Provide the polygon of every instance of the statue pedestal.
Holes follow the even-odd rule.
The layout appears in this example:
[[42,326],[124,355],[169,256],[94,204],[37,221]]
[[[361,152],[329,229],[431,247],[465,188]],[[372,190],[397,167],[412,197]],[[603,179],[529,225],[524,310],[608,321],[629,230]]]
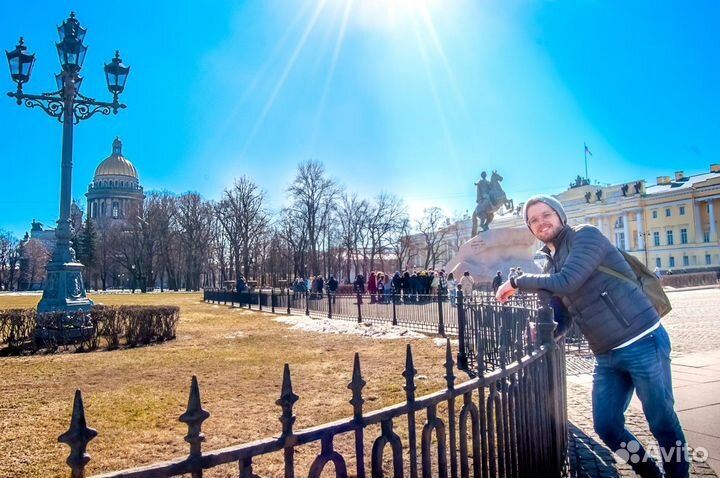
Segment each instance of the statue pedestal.
[[458,281],[465,271],[469,271],[476,283],[486,282],[491,283],[497,272],[502,271],[503,280],[507,280],[510,267],[519,267],[525,272],[539,272],[533,262],[533,258],[537,247],[535,238],[525,226],[521,228],[513,228],[491,229],[480,233],[463,244],[457,253],[443,268],[448,272],[452,272]]
[[[38,304],[37,309],[38,314],[35,335],[35,340],[44,343],[51,342],[74,343],[82,341],[94,331],[88,315],[79,312],[89,312],[93,305],[92,301],[86,297],[82,276],[83,265],[76,262],[59,262],[51,261],[47,267],[47,280],[42,299]],[[57,313],[61,313],[65,315],[60,321],[48,319]]]

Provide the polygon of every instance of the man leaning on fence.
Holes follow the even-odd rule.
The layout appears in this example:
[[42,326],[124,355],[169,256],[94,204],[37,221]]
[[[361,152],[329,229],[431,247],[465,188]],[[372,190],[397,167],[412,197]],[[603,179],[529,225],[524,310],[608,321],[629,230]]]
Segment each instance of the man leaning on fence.
[[[574,227],[567,226],[567,216],[560,202],[551,196],[538,195],[525,202],[524,217],[527,225],[534,236],[545,244],[540,253],[546,256],[542,274],[526,273],[503,283],[495,296],[504,303],[518,291],[548,290],[563,301],[556,305],[563,307],[585,336],[596,358],[593,376],[592,405],[595,431],[612,451],[635,450],[638,443],[637,458],[629,463],[641,477],[659,477],[663,475],[656,461],[646,453],[639,441],[625,428],[624,414],[635,390],[640,400],[651,431],[659,443],[665,476],[684,478],[690,473],[686,441],[674,408],[669,355],[671,348],[670,340],[651,301],[635,281],[635,274],[618,249],[595,227],[587,224]],[[601,265],[634,280],[623,280],[598,269]]]

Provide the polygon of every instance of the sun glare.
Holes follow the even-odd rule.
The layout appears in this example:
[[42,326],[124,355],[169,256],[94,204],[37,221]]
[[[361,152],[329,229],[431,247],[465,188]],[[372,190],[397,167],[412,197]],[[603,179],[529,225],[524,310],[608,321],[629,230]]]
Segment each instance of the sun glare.
[[[364,0],[354,2],[352,24],[365,29],[390,31],[410,27],[413,17],[424,14],[429,14],[441,5],[439,0]],[[332,0],[336,3],[345,3],[353,0]]]

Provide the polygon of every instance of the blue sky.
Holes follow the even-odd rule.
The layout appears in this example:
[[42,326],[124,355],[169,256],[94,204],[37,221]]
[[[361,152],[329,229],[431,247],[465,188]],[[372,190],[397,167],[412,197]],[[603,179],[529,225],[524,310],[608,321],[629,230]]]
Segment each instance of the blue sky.
[[[400,196],[415,214],[430,206],[441,206],[450,214],[474,207],[474,184],[483,170],[498,169],[504,176],[503,188],[518,202],[537,192],[560,193],[577,174],[584,174],[583,141],[590,147],[589,172],[590,180],[611,183],[671,175],[676,169],[692,175],[709,170],[709,164],[720,162],[720,56],[720,3],[712,0],[676,1],[334,0],[176,1],[42,1],[6,3],[0,21],[0,45],[11,51],[21,34],[37,59],[27,93],[51,91],[59,67],[55,51],[56,27],[74,10],[87,32],[83,94],[109,100],[102,68],[117,48],[132,69],[122,101],[129,107],[116,116],[91,118],[75,127],[73,197],[81,201],[98,163],[110,154],[112,139],[122,137],[125,154],[139,170],[141,182],[146,190],[195,191],[212,200],[239,175],[250,175],[267,193],[272,207],[281,207],[298,162],[310,158],[322,161],[333,178],[366,198],[387,190]],[[61,125],[40,111],[20,107],[4,95],[0,100],[0,141],[3,146],[5,198],[0,203],[0,227],[21,236],[33,218],[52,226],[58,215]],[[3,67],[2,92],[14,90],[7,68]]]

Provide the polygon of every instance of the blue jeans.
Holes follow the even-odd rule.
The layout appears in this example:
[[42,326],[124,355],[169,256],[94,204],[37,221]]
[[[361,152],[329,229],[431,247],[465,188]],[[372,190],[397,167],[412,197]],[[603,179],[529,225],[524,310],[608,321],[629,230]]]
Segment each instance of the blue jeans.
[[665,472],[668,478],[685,478],[689,476],[689,466],[686,440],[674,408],[670,362],[671,343],[666,331],[662,326],[631,345],[596,356],[596,364],[593,376],[592,404],[595,430],[611,451],[626,450],[618,455],[624,458],[630,457],[629,463],[637,473],[643,476],[654,476],[658,471],[656,462],[648,456],[640,443],[625,427],[624,411],[628,408],[634,389],[641,402],[651,431],[658,442]]

